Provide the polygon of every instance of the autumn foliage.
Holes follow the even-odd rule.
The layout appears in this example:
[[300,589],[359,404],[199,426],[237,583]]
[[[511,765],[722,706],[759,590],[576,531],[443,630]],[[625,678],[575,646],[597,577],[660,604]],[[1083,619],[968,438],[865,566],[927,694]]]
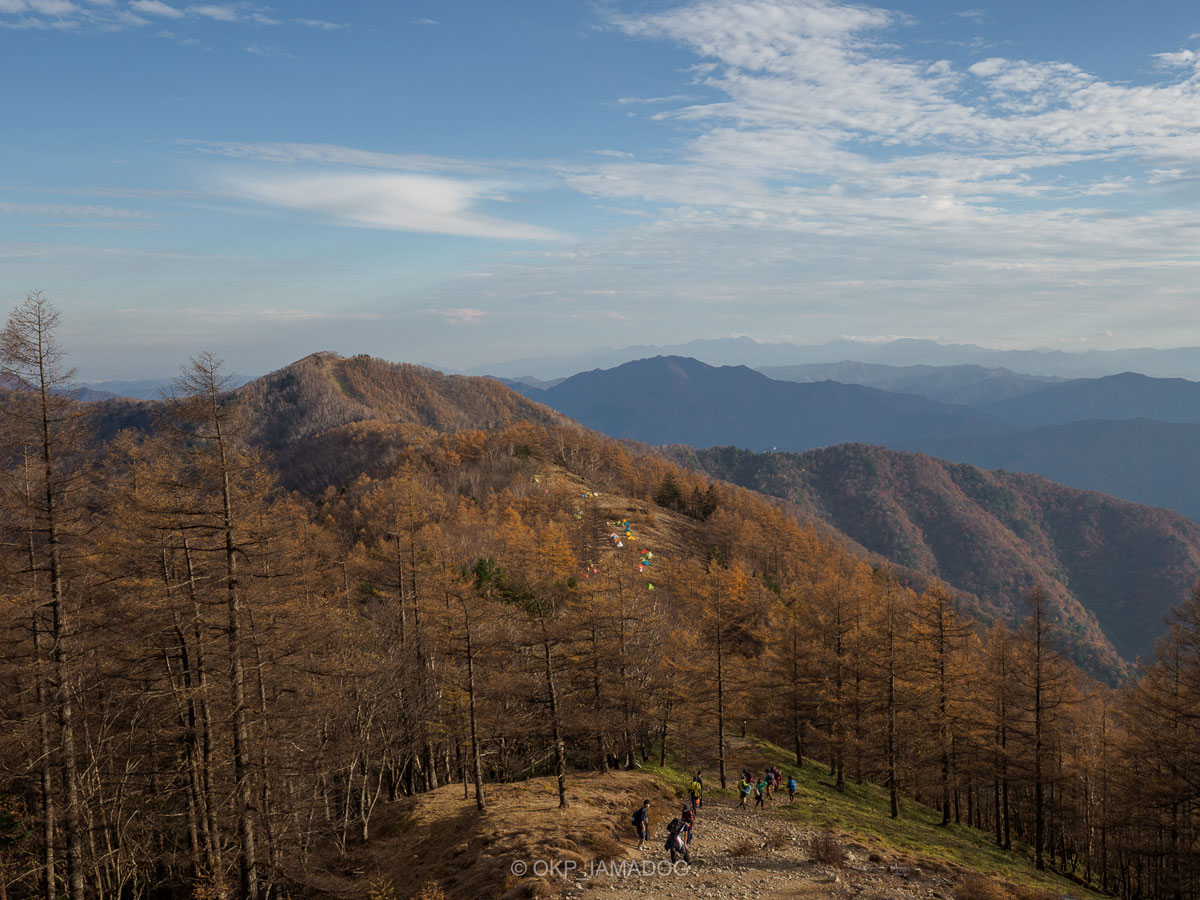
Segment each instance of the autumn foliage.
[[[490,784],[553,775],[562,806],[574,771],[637,767],[688,744],[726,774],[728,737],[743,727],[827,764],[836,783],[873,781],[941,809],[945,822],[976,827],[1047,866],[1128,897],[1194,896],[1197,884],[1200,670],[1200,594],[1180,612],[1139,684],[1118,692],[1094,682],[1059,655],[1052,596],[1032,591],[1025,619],[981,630],[937,581],[917,592],[763,497],[643,455],[500,394],[499,421],[441,410],[434,425],[399,412],[422,398],[394,393],[420,372],[394,371],[395,384],[364,384],[366,365],[312,361],[320,376],[343,379],[336,392],[279,379],[241,396],[224,392],[216,359],[194,359],[149,427],[124,431],[102,444],[82,433],[75,406],[28,381],[5,396],[4,469],[0,588],[0,873],[9,897],[304,897],[312,872],[370,840],[381,807],[453,781],[485,808]],[[263,441],[262,404],[312,425]],[[367,412],[357,419],[303,407],[309,396],[329,405],[349,391]],[[395,414],[370,414],[388,396]]]

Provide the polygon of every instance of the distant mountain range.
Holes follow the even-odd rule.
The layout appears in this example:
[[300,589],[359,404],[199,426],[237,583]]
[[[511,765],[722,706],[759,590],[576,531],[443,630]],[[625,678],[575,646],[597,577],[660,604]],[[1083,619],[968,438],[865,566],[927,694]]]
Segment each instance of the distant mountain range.
[[659,357],[624,364],[611,370],[583,372],[543,390],[521,385],[523,393],[593,428],[617,438],[630,438],[654,444],[682,443],[697,447],[730,444],[757,450],[793,450],[851,441],[889,444],[936,436],[945,438],[1003,431],[1003,425],[967,407],[946,405],[923,397],[828,381],[804,384],[774,380],[743,366],[712,367],[691,358]]
[[[157,378],[153,379],[99,381],[77,385],[77,399],[91,401],[121,397],[142,400],[158,400],[162,391],[170,386],[174,378]],[[236,387],[249,383],[254,378],[236,374],[230,376],[231,384]]]
[[[1035,376],[1016,373],[1004,368],[989,368],[974,365],[944,366],[917,365],[911,366],[897,366],[849,361],[834,363],[815,363],[792,366],[764,366],[757,370],[773,379],[803,383],[826,381],[863,385],[892,392],[916,394],[944,403],[971,404],[1018,397],[1064,379],[1053,376]],[[551,385],[543,383],[534,387],[546,387]]]
[[990,369],[1001,368],[1028,375],[1068,378],[1097,377],[1131,371],[1155,377],[1200,379],[1200,346],[1167,349],[1141,348],[1068,352],[1060,350],[997,350],[970,344],[943,344],[932,340],[906,339],[884,342],[841,340],[822,344],[762,343],[745,337],[703,340],[668,346],[633,346],[620,349],[608,348],[570,356],[549,356],[483,365],[466,370],[464,374],[489,375],[513,379],[531,378],[547,381],[566,377],[587,369],[615,367],[634,360],[657,356],[688,356],[712,365],[743,365],[753,368],[837,363],[845,360],[893,366],[977,366]]
[[[801,383],[775,381],[744,367],[713,367],[692,359],[659,356],[600,371],[583,372],[543,389],[517,384],[522,393],[602,432],[654,444],[686,444],[693,447],[730,445],[752,450],[802,451],[845,442],[867,443],[930,454],[983,467],[1035,473],[1073,487],[1102,491],[1124,499],[1167,507],[1200,520],[1200,384],[1180,379],[1157,379],[1131,373],[1065,381],[1024,378],[1008,371],[961,367],[946,370],[874,368],[837,363],[839,373],[945,396],[980,396],[974,404],[944,403],[927,397],[829,381]],[[792,376],[813,376],[825,373],[812,369]]]

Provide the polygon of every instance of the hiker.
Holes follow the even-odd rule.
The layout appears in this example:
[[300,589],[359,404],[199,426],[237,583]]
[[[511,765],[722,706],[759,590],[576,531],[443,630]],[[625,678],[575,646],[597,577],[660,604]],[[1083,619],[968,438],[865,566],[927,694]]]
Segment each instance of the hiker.
[[672,865],[676,862],[677,856],[682,856],[685,863],[690,863],[690,855],[682,835],[685,825],[679,818],[675,818],[667,825],[668,837],[664,846],[670,853]]
[[701,771],[698,769],[695,775],[694,782],[699,785],[700,789],[698,793],[698,806],[703,807],[703,779]]
[[762,779],[755,784],[755,808],[764,807],[764,800],[766,793],[769,789],[769,785],[766,774]]
[[737,786],[740,797],[740,808],[745,809],[751,790],[751,785],[744,772],[742,777],[737,784]]
[[690,807],[693,813],[697,811],[702,793],[702,783],[697,780],[693,780],[689,788]]
[[638,844],[637,848],[639,851],[643,849],[645,842],[649,840],[649,820],[650,800],[646,799],[638,810],[633,815],[632,821],[638,837]]
[[690,846],[691,839],[695,820],[695,814],[690,808],[685,806],[681,813],[680,817],[684,825],[684,830],[686,834],[685,843]]
[[789,775],[787,784],[787,788],[789,796],[789,803],[794,803],[797,789],[797,783],[794,776]]

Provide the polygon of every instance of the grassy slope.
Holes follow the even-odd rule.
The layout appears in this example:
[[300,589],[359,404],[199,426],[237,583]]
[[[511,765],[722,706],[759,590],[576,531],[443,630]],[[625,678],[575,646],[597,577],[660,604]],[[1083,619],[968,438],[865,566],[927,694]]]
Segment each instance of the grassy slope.
[[[1015,883],[1030,885],[1079,898],[1103,898],[1102,894],[1087,890],[1076,883],[1050,872],[1040,872],[1032,865],[1032,853],[1026,846],[1007,852],[997,847],[985,832],[961,825],[940,826],[941,813],[908,799],[901,798],[901,817],[893,821],[888,815],[888,793],[882,788],[872,784],[856,785],[848,781],[843,792],[836,789],[826,767],[809,760],[798,770],[792,754],[766,741],[731,741],[733,752],[729,767],[730,789],[722,793],[716,786],[716,779],[711,773],[705,788],[733,801],[736,796],[732,786],[741,767],[748,766],[759,772],[772,763],[796,777],[798,789],[795,805],[777,799],[769,814],[824,830],[838,832],[884,854],[906,857],[911,864],[931,869],[948,864],[985,873]],[[669,764],[666,768],[650,767],[676,791],[685,791],[694,767],[676,768]]]

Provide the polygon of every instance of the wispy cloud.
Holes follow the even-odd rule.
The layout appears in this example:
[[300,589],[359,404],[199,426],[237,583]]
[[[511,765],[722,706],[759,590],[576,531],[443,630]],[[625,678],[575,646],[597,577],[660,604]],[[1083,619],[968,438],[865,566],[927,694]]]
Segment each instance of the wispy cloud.
[[130,219],[150,219],[151,215],[144,211],[133,209],[100,205],[85,205],[38,203],[8,202],[0,202],[0,213],[23,216],[38,217],[76,217]]
[[623,97],[618,99],[617,103],[622,105],[641,104],[662,104],[684,102],[695,100],[695,97],[685,94],[676,94],[668,96],[643,98],[633,97]]
[[[1034,320],[1047,336],[1088,334],[1085,323],[1126,321],[1130,295],[1159,322],[1184,322],[1182,297],[1194,297],[1200,233],[1191,198],[1200,175],[1200,80],[1192,50],[1168,48],[1143,83],[1118,82],[1066,60],[1029,60],[1009,53],[963,65],[933,54],[904,14],[879,7],[814,0],[696,0],[672,8],[612,14],[607,24],[632,39],[670,43],[694,56],[679,84],[647,97],[668,136],[649,158],[610,144],[587,160],[559,168],[566,183],[604,208],[629,211],[645,222],[587,242],[549,249],[535,262],[496,267],[487,287],[490,301],[543,318],[589,316],[598,324],[612,310],[600,301],[586,310],[556,303],[585,284],[639,300],[613,307],[636,322],[661,319],[715,323],[752,316],[787,329],[815,328],[832,338],[858,320],[887,333],[990,334],[999,340],[1020,341]],[[440,298],[446,307],[470,302],[472,287],[447,285]],[[978,19],[984,10],[971,9],[961,18]]]
[[331,172],[229,173],[222,178],[223,187],[232,195],[267,206],[306,213],[335,224],[481,238],[543,241],[560,239],[560,235],[548,229],[485,215],[476,210],[480,202],[499,199],[495,184],[421,174],[386,172]]
[[139,13],[175,19],[180,19],[186,16],[186,12],[159,0],[134,0],[130,5],[131,9]]
[[442,319],[445,323],[454,326],[471,326],[480,325],[486,314],[485,310],[464,307],[460,308],[451,308],[429,309],[425,311],[427,315]]
[[392,169],[420,172],[496,173],[498,165],[457,158],[417,154],[402,154],[361,149],[321,143],[251,142],[234,142],[191,139],[181,139],[178,143],[203,154],[245,160],[284,164],[318,164],[367,168]]
[[278,26],[289,24],[325,30],[336,30],[344,27],[338,23],[312,18],[281,19],[271,8],[244,2],[230,3],[187,3],[162,0],[56,0],[0,0],[0,27],[12,29],[89,29],[100,32],[113,32],[140,28],[165,20],[181,23],[188,19],[202,21],[253,26]]
[[274,58],[285,58],[295,60],[300,58],[275,46],[263,45],[256,43],[251,43],[244,46],[244,51],[250,54],[263,57]]
[[[676,159],[656,162],[622,161],[571,175],[572,185],[596,197],[677,204],[673,216],[759,227],[770,224],[803,229],[860,228],[870,221],[929,223],[1020,216],[1034,197],[1063,218],[1092,219],[1094,211],[1071,211],[1072,200],[1121,185],[1107,170],[1135,160],[1193,158],[1200,147],[1200,75],[1140,86],[1112,83],[1067,62],[1037,62],[995,57],[961,70],[947,60],[906,57],[890,37],[906,20],[889,10],[812,0],[798,4],[761,0],[702,0],[666,12],[613,17],[613,25],[631,37],[674,41],[718,67],[697,69],[696,82],[720,96],[711,102],[673,106],[658,115],[695,134]],[[1197,56],[1190,50],[1158,55],[1163,66],[1194,68]]]
[[561,240],[564,236],[551,229],[513,221],[484,212],[483,206],[510,202],[512,195],[541,190],[561,183],[542,172],[530,178],[525,171],[518,175],[498,162],[483,164],[473,161],[417,154],[395,154],[326,144],[221,142],[184,140],[179,144],[204,155],[234,161],[220,165],[215,184],[224,192],[265,206],[307,212],[327,222],[364,227],[485,238],[543,241]]
[[293,23],[312,28],[329,31],[342,29],[346,27],[345,25],[329,21],[309,18],[299,18],[289,20]]

